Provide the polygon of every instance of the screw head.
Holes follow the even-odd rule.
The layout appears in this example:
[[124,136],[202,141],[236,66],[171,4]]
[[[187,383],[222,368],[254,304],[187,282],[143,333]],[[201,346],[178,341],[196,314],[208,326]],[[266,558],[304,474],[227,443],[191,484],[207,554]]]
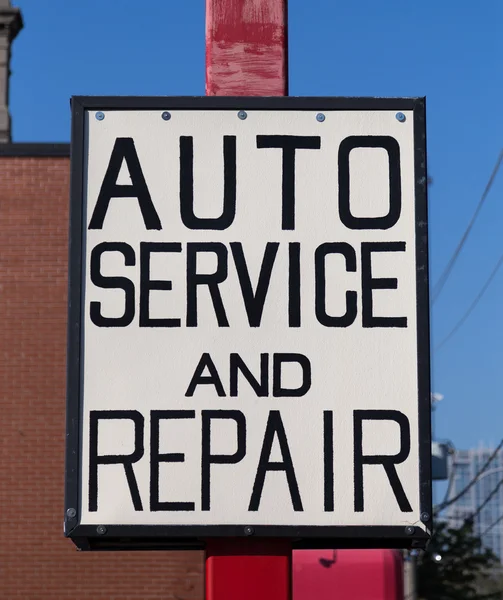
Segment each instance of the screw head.
[[428,522],[430,519],[430,514],[427,512],[422,512],[420,516],[421,521],[424,522]]
[[105,116],[105,114],[103,112],[99,111],[97,112],[96,112],[95,116],[98,121],[100,121],[104,120]]
[[415,527],[413,526],[409,526],[405,527],[405,534],[408,535],[413,535],[415,532]]
[[71,519],[75,518],[77,513],[76,514],[76,509],[72,508],[68,508],[66,512],[67,517]]
[[316,116],[316,120],[319,122],[324,122],[326,117],[325,116],[323,113],[318,113]]
[[402,123],[406,121],[406,117],[403,112],[400,112],[396,113],[396,119],[400,122]]
[[100,525],[98,526],[97,526],[96,530],[99,535],[103,535],[107,533],[107,529],[105,526],[101,525]]
[[250,536],[254,534],[254,530],[253,527],[249,526],[246,526],[244,529],[245,535]]
[[247,118],[247,114],[246,111],[242,110],[241,109],[238,113],[238,118],[241,120],[245,120]]
[[164,111],[161,116],[163,120],[167,121],[171,119],[171,115],[168,111]]

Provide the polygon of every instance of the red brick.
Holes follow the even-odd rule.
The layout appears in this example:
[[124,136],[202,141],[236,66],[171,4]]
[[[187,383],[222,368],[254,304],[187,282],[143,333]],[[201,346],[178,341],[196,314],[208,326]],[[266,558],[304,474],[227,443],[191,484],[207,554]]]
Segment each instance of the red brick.
[[201,552],[140,552],[78,553],[72,542],[63,537],[65,391],[69,162],[67,158],[0,157],[0,313],[1,317],[0,358],[0,599],[47,600],[140,600],[160,599],[195,600],[203,597],[203,557]]

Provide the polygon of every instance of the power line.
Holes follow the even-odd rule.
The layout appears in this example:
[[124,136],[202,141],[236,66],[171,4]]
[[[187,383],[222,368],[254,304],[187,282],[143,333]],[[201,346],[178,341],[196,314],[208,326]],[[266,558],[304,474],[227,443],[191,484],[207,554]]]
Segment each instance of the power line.
[[503,161],[503,149],[500,153],[490,177],[473,215],[454,252],[434,287],[432,295],[432,305],[437,300],[445,285],[464,245],[483,205],[487,197]]
[[492,529],[502,521],[503,521],[503,514],[487,528],[484,531],[480,536],[481,538],[491,531]]
[[463,496],[467,492],[473,487],[480,477],[487,469],[496,456],[499,451],[503,446],[503,438],[496,448],[472,480],[457,494],[451,499],[442,503],[437,509],[435,514],[437,514],[443,510],[447,507],[453,504]]
[[461,318],[451,330],[434,349],[434,351],[438,351],[460,328],[468,318],[479,302],[482,298],[503,263],[503,253],[502,253],[489,277],[470,306]]
[[481,504],[470,516],[465,519],[465,521],[473,520],[480,514],[483,509],[490,501],[494,497],[498,491],[503,485],[503,479],[501,479],[486,498]]

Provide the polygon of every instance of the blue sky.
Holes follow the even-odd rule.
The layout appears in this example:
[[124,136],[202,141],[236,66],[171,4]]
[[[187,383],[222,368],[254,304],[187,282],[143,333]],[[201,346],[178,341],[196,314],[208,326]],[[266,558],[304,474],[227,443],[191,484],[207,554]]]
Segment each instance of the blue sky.
[[[499,0],[440,2],[433,0],[418,2],[359,0],[289,0],[290,95],[427,96],[429,170],[434,182],[430,189],[431,280],[434,284],[450,257],[475,208],[503,145],[501,100],[503,89],[501,58],[503,54],[503,3]],[[70,128],[69,97],[74,94],[109,95],[204,95],[204,0],[150,0],[134,1],[16,0],[24,15],[25,28],[13,44],[11,99],[14,141],[68,141]],[[436,437],[451,439],[458,448],[497,443],[503,434],[502,380],[503,370],[502,269],[465,325],[433,358],[433,389],[445,395],[435,414]],[[450,331],[479,291],[503,251],[502,169],[447,285],[432,311],[433,346]]]

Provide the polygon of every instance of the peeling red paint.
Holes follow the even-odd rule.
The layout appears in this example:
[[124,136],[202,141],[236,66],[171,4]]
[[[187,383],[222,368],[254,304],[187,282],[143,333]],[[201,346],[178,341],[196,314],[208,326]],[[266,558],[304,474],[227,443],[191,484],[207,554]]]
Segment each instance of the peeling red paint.
[[288,94],[287,59],[287,0],[206,0],[206,95],[284,96]]

